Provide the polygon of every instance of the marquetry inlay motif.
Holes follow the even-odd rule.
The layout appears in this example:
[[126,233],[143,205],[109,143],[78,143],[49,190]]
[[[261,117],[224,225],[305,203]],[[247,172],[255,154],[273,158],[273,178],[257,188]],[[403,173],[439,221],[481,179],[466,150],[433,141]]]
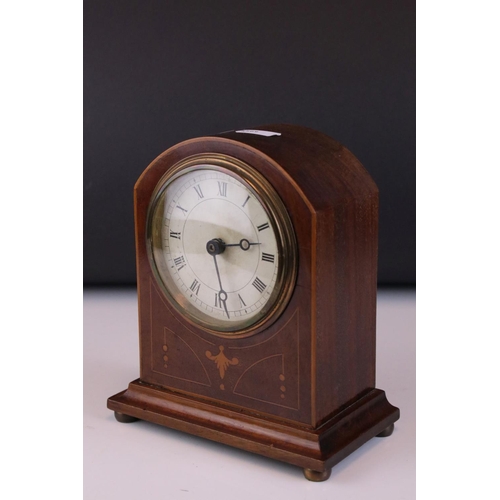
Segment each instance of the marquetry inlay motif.
[[[233,366],[238,364],[239,360],[234,356],[231,360],[225,356],[224,351],[224,346],[219,346],[219,352],[217,355],[213,355],[208,349],[205,354],[207,358],[215,362],[217,368],[221,379],[224,379],[225,374],[229,366]],[[221,384],[222,391],[224,388],[223,384]]]

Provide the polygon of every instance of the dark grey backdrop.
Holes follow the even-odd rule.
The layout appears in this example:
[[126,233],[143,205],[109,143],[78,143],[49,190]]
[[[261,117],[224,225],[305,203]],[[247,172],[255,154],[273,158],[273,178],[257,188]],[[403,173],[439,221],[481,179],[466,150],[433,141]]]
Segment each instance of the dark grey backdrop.
[[84,284],[135,284],[135,260],[133,217],[133,184],[149,162],[170,146],[188,138],[275,122],[286,122],[312,127],[338,139],[360,159],[380,188],[379,284],[412,286],[415,282],[415,6],[413,1],[361,0],[280,0],[178,0],[84,0]]

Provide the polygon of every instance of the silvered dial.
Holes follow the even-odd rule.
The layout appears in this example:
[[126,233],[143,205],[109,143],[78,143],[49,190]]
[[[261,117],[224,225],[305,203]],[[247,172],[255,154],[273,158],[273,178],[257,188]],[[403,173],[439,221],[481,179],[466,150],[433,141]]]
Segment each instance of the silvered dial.
[[229,170],[209,165],[196,165],[170,180],[158,196],[153,209],[152,225],[153,254],[156,267],[162,281],[175,302],[196,321],[212,329],[228,332],[243,329],[257,322],[270,310],[278,294],[280,259],[279,235],[269,209],[249,184]]

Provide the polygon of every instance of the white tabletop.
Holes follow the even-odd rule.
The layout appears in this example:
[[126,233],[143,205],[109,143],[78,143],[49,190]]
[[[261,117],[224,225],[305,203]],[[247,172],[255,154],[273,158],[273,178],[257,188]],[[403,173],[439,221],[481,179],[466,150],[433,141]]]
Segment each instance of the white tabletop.
[[107,398],[126,388],[139,374],[137,299],[135,289],[85,290],[84,295],[84,483],[85,500],[131,500],[236,498],[240,500],[253,499],[349,499],[358,500],[382,498],[403,500],[415,498],[415,294],[413,290],[379,291],[377,329],[377,388],[384,390],[390,403],[400,408],[401,416],[391,437],[374,438],[333,468],[330,479],[320,483],[313,483],[305,479],[300,468],[142,421],[129,424],[118,423],[106,405]]

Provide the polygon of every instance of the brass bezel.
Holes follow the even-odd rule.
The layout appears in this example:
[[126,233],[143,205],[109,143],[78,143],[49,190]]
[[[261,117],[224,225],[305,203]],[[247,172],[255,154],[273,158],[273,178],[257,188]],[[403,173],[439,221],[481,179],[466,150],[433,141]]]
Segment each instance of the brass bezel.
[[[282,313],[290,299],[294,289],[297,275],[297,244],[294,229],[288,213],[280,197],[265,177],[249,165],[234,157],[213,153],[201,153],[186,158],[173,165],[161,178],[152,194],[147,213],[146,236],[147,251],[151,268],[157,281],[170,304],[192,324],[213,335],[226,338],[239,338],[253,335],[270,326]],[[175,293],[175,288],[168,273],[162,273],[158,267],[156,255],[161,249],[161,245],[155,245],[157,239],[154,235],[153,225],[159,200],[169,184],[182,175],[194,170],[207,168],[222,171],[246,185],[260,202],[267,214],[276,236],[278,249],[280,256],[275,288],[263,309],[262,318],[253,319],[243,326],[232,327],[227,325],[218,327],[203,320],[204,313],[196,308],[180,293]],[[209,317],[213,323],[214,319]]]

